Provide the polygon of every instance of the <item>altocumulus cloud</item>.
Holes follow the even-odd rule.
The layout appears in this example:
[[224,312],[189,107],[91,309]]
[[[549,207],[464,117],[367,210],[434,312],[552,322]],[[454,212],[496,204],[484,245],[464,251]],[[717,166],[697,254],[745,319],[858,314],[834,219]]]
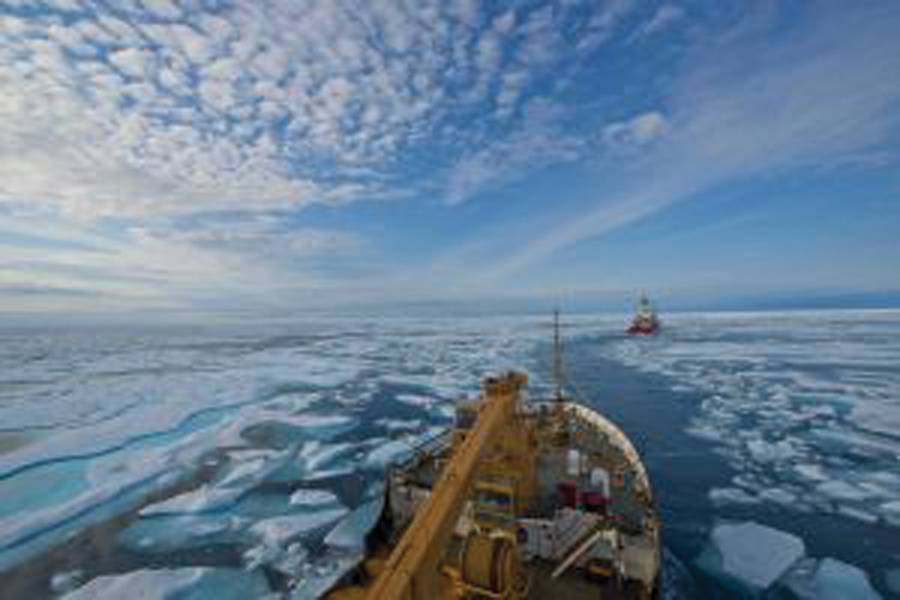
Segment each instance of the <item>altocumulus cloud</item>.
[[[634,7],[633,2],[482,5],[471,1],[178,2],[174,0],[123,0],[114,2],[5,0],[0,9],[0,234],[14,230],[48,242],[40,251],[0,240],[5,247],[0,282],[45,290],[89,288],[102,293],[187,300],[204,281],[263,288],[284,277],[285,256],[275,259],[275,246],[307,265],[313,256],[357,251],[366,245],[352,233],[292,226],[303,207],[431,194],[458,204],[489,186],[515,178],[533,165],[578,159],[584,149],[581,139],[565,135],[553,109],[555,98]],[[103,251],[59,248],[64,241],[91,237]],[[230,274],[250,265],[255,276],[230,280]],[[538,84],[549,73],[559,82],[552,89]],[[326,275],[293,270],[311,283]],[[244,215],[242,228],[219,214]],[[149,278],[144,289],[133,281],[137,272]],[[76,266],[92,270],[92,278],[82,276]],[[277,221],[261,224],[252,213]]]
[[[577,137],[563,135],[555,98],[636,5],[629,0],[601,3],[556,2],[483,6],[473,1],[180,2],[176,0],[118,0],[114,2],[6,0],[0,7],[0,174],[0,283],[8,290],[68,290],[67,298],[104,296],[155,301],[167,307],[191,304],[200,290],[218,288],[235,293],[274,289],[288,277],[311,290],[336,283],[325,262],[370,247],[354,233],[296,225],[305,207],[430,195],[458,203],[491,186],[522,176],[531,166],[578,159],[585,147]],[[73,247],[70,242],[90,239],[90,249]],[[540,80],[550,74],[558,83],[549,89]],[[33,243],[12,242],[26,234]]]
[[414,149],[441,148],[450,167],[519,115],[531,83],[542,71],[578,63],[572,58],[603,41],[622,9],[621,1],[597,10],[574,9],[565,3],[527,10],[486,11],[473,2],[280,2],[202,3],[188,11],[172,0],[91,4],[71,0],[47,4],[6,2],[0,10],[0,84],[5,93],[0,108],[0,174],[3,200],[36,202],[79,216],[140,215],[228,208],[269,210],[321,202],[335,202],[397,194],[390,182],[399,162],[407,173],[417,171]]

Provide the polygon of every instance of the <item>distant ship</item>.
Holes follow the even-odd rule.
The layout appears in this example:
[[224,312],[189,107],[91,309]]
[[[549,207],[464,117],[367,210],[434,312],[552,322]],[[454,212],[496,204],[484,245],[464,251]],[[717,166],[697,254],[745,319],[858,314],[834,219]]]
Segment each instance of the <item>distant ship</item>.
[[660,323],[655,310],[646,295],[642,295],[636,309],[635,314],[626,332],[630,335],[652,335],[657,333],[660,327]]
[[324,596],[330,600],[401,600],[652,599],[660,597],[661,563],[661,526],[645,466],[628,437],[608,418],[565,395],[558,316],[554,323],[556,396],[542,400],[526,398],[527,375],[515,371],[484,379],[481,397],[458,402],[455,426],[443,436],[419,449],[409,460],[389,468],[380,516],[367,536],[365,557]]

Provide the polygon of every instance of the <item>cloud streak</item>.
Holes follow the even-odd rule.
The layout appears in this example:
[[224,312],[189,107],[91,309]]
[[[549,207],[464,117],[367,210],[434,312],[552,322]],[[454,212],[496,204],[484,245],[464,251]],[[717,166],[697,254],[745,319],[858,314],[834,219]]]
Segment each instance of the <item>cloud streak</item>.
[[[748,19],[727,32],[698,44],[672,89],[668,103],[671,117],[664,129],[653,112],[626,122],[609,125],[602,136],[632,144],[657,137],[649,132],[668,131],[658,144],[639,156],[627,156],[617,195],[598,198],[593,207],[480,269],[474,276],[479,281],[500,281],[544,261],[562,249],[635,223],[714,186],[754,176],[774,176],[796,168],[828,168],[871,161],[898,160],[884,152],[900,129],[900,46],[894,33],[900,21],[900,12],[895,5],[880,6],[866,5],[850,14],[835,9],[812,20],[803,31],[772,37],[773,22]],[[848,31],[867,31],[866,36],[848,35]]]

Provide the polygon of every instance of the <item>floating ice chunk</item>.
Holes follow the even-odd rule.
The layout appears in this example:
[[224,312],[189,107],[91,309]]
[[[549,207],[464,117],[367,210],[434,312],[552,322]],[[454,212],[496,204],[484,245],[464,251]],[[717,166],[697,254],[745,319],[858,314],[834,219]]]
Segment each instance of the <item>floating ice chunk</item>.
[[871,586],[869,579],[865,572],[856,567],[831,558],[825,558],[820,563],[815,575],[815,600],[843,600],[847,599],[860,600],[879,600],[880,596]]
[[900,405],[883,401],[876,401],[872,399],[868,399],[855,404],[851,412],[850,418],[853,424],[860,429],[895,438],[900,438]]
[[456,408],[451,404],[446,404],[441,406],[436,410],[435,415],[438,418],[444,420],[451,420],[455,419],[456,415]]
[[219,483],[220,487],[243,487],[248,485],[257,481],[260,473],[264,470],[269,462],[270,452],[265,456],[254,456],[251,458],[237,462],[230,468]]
[[881,504],[879,508],[880,513],[884,516],[885,520],[892,525],[900,527],[900,500],[892,501]]
[[838,509],[838,513],[853,519],[872,524],[876,523],[878,520],[878,516],[865,510],[845,505],[841,505]]
[[794,471],[798,473],[803,478],[814,481],[824,481],[828,479],[828,476],[820,465],[812,464],[798,464],[793,467]]
[[431,408],[436,401],[434,398],[419,395],[409,394],[399,394],[395,397],[397,401],[413,406],[426,409]]
[[320,597],[336,584],[338,580],[361,560],[361,556],[342,557],[336,560],[325,561],[314,565],[306,565],[303,573],[290,595],[291,600],[312,600]]
[[759,495],[761,499],[785,506],[795,506],[797,499],[797,495],[786,489],[780,488],[769,488],[761,491]]
[[709,491],[709,498],[712,503],[718,507],[729,504],[738,504],[747,505],[760,503],[760,499],[740,489],[729,487],[727,488],[714,488]]
[[269,518],[258,522],[251,527],[251,532],[259,536],[265,545],[280,547],[285,547],[291,542],[310,532],[326,527],[343,517],[348,512],[345,506],[316,512]]
[[383,495],[373,500],[362,504],[341,520],[325,538],[325,543],[332,547],[348,549],[364,549],[365,537],[376,524],[382,512],[384,506]]
[[722,524],[715,527],[711,534],[709,542],[697,560],[698,567],[714,576],[720,578],[727,584],[734,585],[751,594],[759,594],[767,588],[805,554],[805,546],[802,540],[792,535],[751,521],[738,524]]
[[[787,572],[783,574],[775,586],[790,592],[789,598],[795,598],[799,600],[815,600],[815,583],[814,578],[816,569],[818,564],[818,560],[813,558],[802,558],[795,563]],[[775,597],[781,597],[776,594]]]
[[861,501],[869,497],[871,493],[848,482],[837,480],[831,480],[818,485],[816,489],[820,493],[833,499],[840,500]]
[[391,431],[407,431],[419,429],[422,425],[422,421],[419,419],[408,420],[383,418],[376,421],[375,424]]
[[241,541],[243,531],[250,522],[246,519],[230,516],[198,514],[194,515],[163,515],[139,519],[118,534],[118,543],[132,550],[153,553],[161,553],[194,548],[216,543],[232,543]]
[[256,598],[270,594],[270,590],[264,576],[258,572],[248,572],[237,569],[213,568],[180,568],[182,569],[141,570],[119,575],[102,576],[94,579],[80,588],[64,596],[65,600],[117,600],[123,598],[139,598],[143,600],[164,600],[174,598],[186,600],[200,600],[204,598],[215,598],[221,600]]
[[146,506],[139,512],[143,517],[156,515],[213,512],[234,504],[242,494],[242,490],[236,489],[221,489],[204,485],[196,490],[172,497],[164,501]]
[[747,442],[747,448],[753,458],[759,462],[768,463],[786,461],[796,456],[796,451],[790,442],[786,440],[772,443],[757,439]]
[[371,451],[366,458],[366,467],[383,468],[389,464],[398,460],[403,456],[411,454],[413,450],[410,444],[402,440],[393,440]]
[[331,445],[324,445],[318,441],[313,441],[305,444],[298,454],[297,465],[303,475],[299,479],[306,481],[349,474],[358,468],[359,461],[357,457],[353,456],[359,449],[358,444],[348,443],[343,443]]
[[286,549],[278,547],[261,544],[247,550],[242,556],[246,570],[251,570],[266,565],[286,575],[294,575],[300,572],[309,555],[305,547],[300,542],[290,543]]
[[355,417],[344,415],[311,415],[282,415],[275,419],[268,419],[253,424],[241,430],[241,437],[254,444],[270,448],[283,449],[302,441],[311,439],[326,440],[357,427],[358,422]]
[[325,490],[305,489],[298,489],[290,497],[290,504],[296,506],[315,507],[332,504],[338,504],[338,499],[334,493]]
[[72,591],[82,582],[83,576],[83,572],[79,570],[74,571],[54,574],[51,579],[51,589],[58,594],[63,594]]

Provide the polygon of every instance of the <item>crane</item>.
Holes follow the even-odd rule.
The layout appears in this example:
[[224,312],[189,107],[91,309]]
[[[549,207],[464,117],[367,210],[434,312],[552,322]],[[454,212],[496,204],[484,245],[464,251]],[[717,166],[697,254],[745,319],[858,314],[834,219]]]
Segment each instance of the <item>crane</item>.
[[[370,600],[426,600],[458,597],[454,590],[473,587],[465,575],[450,576],[442,566],[445,553],[477,477],[498,449],[505,449],[509,455],[515,454],[516,447],[522,449],[522,430],[518,425],[517,413],[521,389],[527,384],[527,375],[511,371],[503,376],[484,379],[484,399],[479,403],[477,419],[472,429],[467,431],[433,487],[430,497],[418,511],[372,582],[364,587],[345,588],[330,595],[331,600],[365,599]],[[507,589],[512,585],[510,579],[515,569],[512,543],[495,536],[471,536],[466,541],[467,565],[495,564],[502,560],[505,571],[501,574]],[[479,569],[468,569],[472,573]]]

